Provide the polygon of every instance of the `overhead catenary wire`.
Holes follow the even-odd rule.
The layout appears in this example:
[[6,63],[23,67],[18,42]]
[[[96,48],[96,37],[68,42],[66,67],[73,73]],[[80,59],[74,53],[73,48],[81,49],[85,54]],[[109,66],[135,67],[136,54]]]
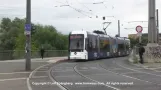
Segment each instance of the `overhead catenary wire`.
[[[76,11],[77,12],[81,14],[90,18],[91,18],[90,15],[93,15],[93,12],[87,12],[90,11],[90,8],[85,5],[85,3],[82,3],[77,0],[75,1],[79,2],[77,3],[81,5],[89,11],[87,11],[77,8],[75,8],[71,3],[71,6],[68,1],[68,0],[65,1],[67,2],[61,4],[65,4],[69,5],[69,7]],[[106,3],[103,3],[106,1],[104,0],[105,1],[90,3],[93,4],[100,4],[104,5],[105,8],[107,8]],[[121,20],[118,18],[114,17],[115,20]],[[137,21],[133,21],[131,22],[130,23],[133,23]],[[115,6],[112,6],[112,10],[114,7]],[[129,29],[131,28],[127,28],[125,29]],[[134,29],[136,28],[132,28],[130,29]],[[97,14],[96,17],[98,17]],[[124,22],[126,21],[121,21]],[[145,28],[147,27],[142,27]],[[129,23],[128,21],[128,25]],[[122,25],[123,27],[123,24]]]
[[[62,4],[66,4],[71,8],[75,10],[77,12],[81,14],[90,18],[91,18],[94,16],[97,18],[101,16],[94,14],[92,10],[88,8],[85,4],[80,2],[77,0],[75,0],[79,3],[77,4],[80,4],[85,7],[88,11],[82,10],[74,7],[70,5],[68,0],[64,1],[66,2],[55,1]],[[103,3],[108,1],[104,0],[100,2],[95,2],[91,4],[99,4],[99,3],[104,5],[105,9],[106,8],[108,7]],[[91,14],[92,16],[92,17],[90,16]],[[56,5],[55,7],[57,7]],[[89,11],[91,12],[88,12]]]
[[[87,8],[85,9],[89,9],[87,10],[91,12],[89,12],[82,10],[78,9],[81,11],[85,13],[87,13],[91,15],[96,16],[97,19],[98,15],[94,14],[93,10],[92,10],[85,5],[79,2],[78,3],[80,4],[85,7]],[[77,1],[79,0],[75,0]]]
[[66,1],[69,6],[69,7],[82,14],[83,15],[87,16],[87,17],[91,18],[91,17],[81,12],[83,10],[77,9],[75,8],[70,5],[69,4],[68,0],[66,0]]
[[87,16],[87,17],[91,18],[91,17],[83,13],[79,10],[75,8],[71,7],[73,6],[68,6],[70,7],[76,11],[82,14],[83,15]]
[[[86,13],[93,15],[95,15],[91,12],[89,12],[79,9],[75,8],[70,5],[70,6],[76,10],[80,10],[78,11]],[[82,4],[77,0],[76,1],[80,4],[84,6],[84,7],[88,9],[88,11],[91,11],[91,9],[90,9],[86,6],[83,4]],[[69,4],[68,0],[66,0],[66,2],[69,6]]]
[[[104,7],[107,8],[107,5],[106,7],[105,2],[108,2],[105,0],[103,2]],[[114,6],[112,6],[112,9],[114,9]]]
[[[66,3],[61,2],[57,1],[55,1],[62,4],[66,4],[68,5],[60,5],[63,6],[67,6],[73,9],[79,13],[90,18],[92,18],[90,16],[83,13],[83,12],[88,13],[90,12],[87,12],[80,9],[75,8],[70,5],[69,6],[69,2],[66,0]],[[55,7],[57,7],[56,5]]]
[[93,11],[90,9],[85,5],[81,3],[77,0],[74,1],[76,1],[83,6],[90,11]]
[[[137,29],[135,28],[123,28],[127,30],[128,30],[132,29],[133,30]],[[142,27],[145,28],[149,28],[147,27]]]

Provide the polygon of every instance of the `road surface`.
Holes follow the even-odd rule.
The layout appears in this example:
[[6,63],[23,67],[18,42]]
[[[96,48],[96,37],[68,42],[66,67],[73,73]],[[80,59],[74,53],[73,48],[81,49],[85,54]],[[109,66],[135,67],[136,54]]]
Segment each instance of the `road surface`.
[[31,69],[33,70],[29,71],[25,71],[25,60],[21,59],[23,60],[14,60],[0,61],[0,90],[28,90],[27,81],[28,78],[30,74],[31,73],[37,68],[43,65],[44,65],[55,62],[56,61],[60,59],[64,59],[64,57],[62,58],[56,57],[58,58],[47,58],[43,59],[43,60],[39,58],[37,59],[32,59]]
[[[91,61],[83,62],[78,61],[76,62],[71,61],[67,61],[56,63],[49,63],[45,62],[42,64],[39,63],[38,68],[30,73],[16,74],[19,76],[13,76],[21,79],[7,81],[3,81],[4,77],[9,77],[7,74],[3,77],[3,76],[0,75],[2,79],[1,78],[0,85],[5,88],[1,88],[4,90],[161,90],[161,70],[159,69],[151,70],[134,65],[128,63],[127,57],[120,57],[122,58],[117,58]],[[23,78],[25,77],[29,77],[27,79]],[[14,86],[14,85],[18,85],[19,86]]]

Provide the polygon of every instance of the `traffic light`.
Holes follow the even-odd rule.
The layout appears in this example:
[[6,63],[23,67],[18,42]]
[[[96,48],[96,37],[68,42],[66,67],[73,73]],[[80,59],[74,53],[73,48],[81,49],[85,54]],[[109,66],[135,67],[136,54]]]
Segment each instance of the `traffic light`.
[[34,24],[31,24],[31,34],[34,34],[36,32],[36,28]]
[[103,17],[103,20],[105,20],[105,17]]

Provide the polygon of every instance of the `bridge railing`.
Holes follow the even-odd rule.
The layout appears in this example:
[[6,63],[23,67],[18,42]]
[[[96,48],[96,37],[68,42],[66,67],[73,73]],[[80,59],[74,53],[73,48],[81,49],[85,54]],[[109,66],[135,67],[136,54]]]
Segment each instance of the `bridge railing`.
[[[11,60],[20,59],[24,59],[25,57],[25,52],[26,54],[25,50],[7,50],[3,51],[0,51],[0,60]],[[66,50],[46,50],[44,54],[44,57],[58,57],[67,56],[68,55],[68,51]],[[40,51],[36,50],[32,51],[31,52],[31,58],[40,58],[41,56]]]

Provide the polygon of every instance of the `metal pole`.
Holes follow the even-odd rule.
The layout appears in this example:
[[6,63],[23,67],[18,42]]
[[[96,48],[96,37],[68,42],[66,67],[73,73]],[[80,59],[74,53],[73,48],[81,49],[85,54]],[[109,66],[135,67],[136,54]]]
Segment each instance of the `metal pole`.
[[155,10],[156,6],[155,8],[156,3],[155,2],[157,1],[153,0],[149,0],[149,16],[148,20],[149,18],[148,23],[148,39],[149,43],[157,43],[157,38],[156,33],[157,35],[156,30],[156,21],[155,16],[156,18],[155,14],[156,8]]
[[139,36],[139,43],[143,42],[141,40],[141,36]]
[[157,43],[159,43],[159,13],[157,8],[156,13],[157,25]]
[[120,20],[118,20],[118,35],[120,38]]
[[[26,52],[27,50],[26,55],[26,71],[32,70],[31,69],[31,33],[30,35],[26,35]],[[26,7],[26,24],[30,24],[31,26],[31,0],[27,0]],[[31,32],[31,27],[30,30]]]
[[104,31],[107,36],[107,34],[106,29],[104,27]]

